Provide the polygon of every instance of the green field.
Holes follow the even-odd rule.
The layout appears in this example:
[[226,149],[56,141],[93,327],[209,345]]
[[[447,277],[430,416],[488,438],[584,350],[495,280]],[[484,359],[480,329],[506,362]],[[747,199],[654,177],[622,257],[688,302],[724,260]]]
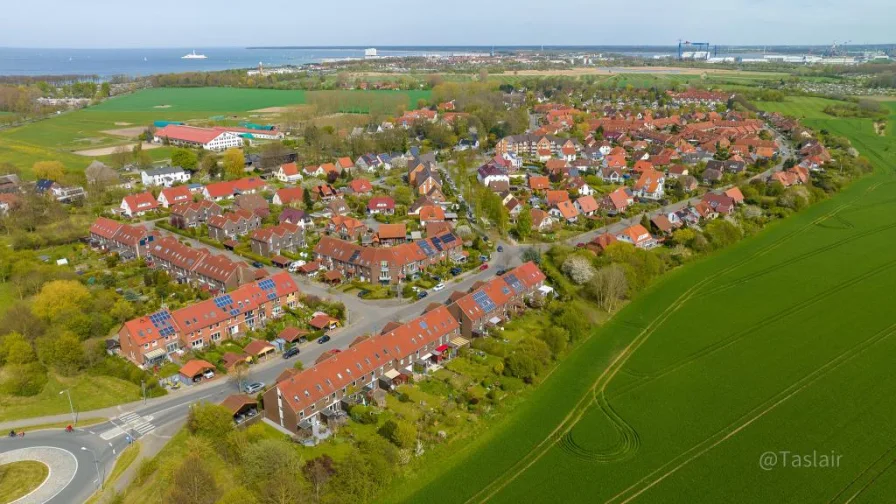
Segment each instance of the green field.
[[[894,471],[896,384],[891,378],[896,339],[891,296],[896,274],[891,244],[896,243],[895,138],[875,135],[870,120],[806,119],[805,124],[846,136],[876,165],[876,171],[833,198],[768,227],[761,234],[705,260],[674,271],[625,308],[568,357],[518,411],[452,457],[441,460],[428,476],[395,484],[392,500],[415,502],[655,502],[659,503],[774,502],[890,502],[896,487]],[[783,452],[840,456],[834,468],[783,467]],[[818,118],[820,102],[796,101],[772,105]],[[778,453],[778,465],[770,470],[760,469],[760,455],[769,451]]]
[[[311,92],[280,90],[224,88],[154,88],[111,99],[95,106],[62,114],[14,128],[0,131],[0,162],[9,162],[25,170],[25,175],[35,162],[45,160],[59,160],[71,171],[82,171],[93,159],[73,152],[114,146],[133,142],[136,134],[119,131],[149,126],[156,120],[195,121],[202,123],[225,120],[232,124],[240,120],[259,122],[275,121],[278,115],[253,112],[261,109],[305,104],[309,98],[327,92],[336,104],[344,103],[346,108],[357,107],[357,103],[368,103],[379,98],[390,103],[401,97],[406,98],[408,108],[415,108],[419,99],[429,100],[431,91],[345,91]],[[163,160],[171,151],[158,149],[148,151],[154,160]]]

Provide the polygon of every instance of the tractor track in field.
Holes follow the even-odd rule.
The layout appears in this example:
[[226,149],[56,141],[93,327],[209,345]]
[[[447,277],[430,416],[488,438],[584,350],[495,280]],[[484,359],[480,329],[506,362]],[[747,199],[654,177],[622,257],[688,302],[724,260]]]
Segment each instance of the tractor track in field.
[[797,255],[791,258],[738,278],[734,279],[729,282],[719,285],[702,293],[701,297],[717,294],[721,292],[741,285],[791,265],[795,263],[818,255],[855,241],[878,233],[896,228],[896,222],[893,222],[851,235],[824,246]]
[[784,309],[767,316],[748,327],[712,344],[702,348],[679,361],[637,381],[620,388],[612,394],[613,398],[619,398],[639,388],[726,348],[734,344],[758,330],[766,326],[795,314],[845,289],[865,281],[888,269],[896,267],[896,258],[874,268],[831,287]]
[[[877,458],[835,495],[827,503],[832,504],[840,497],[852,487],[854,487],[865,475],[871,475],[871,478],[846,500],[842,502],[847,503],[851,502],[873,484],[876,480],[890,469],[896,462],[896,456],[893,455],[896,450],[896,443],[885,451],[881,456]],[[878,471],[874,471],[875,466],[882,462],[887,462],[888,454],[891,458],[888,463]]]
[[719,277],[737,269],[755,258],[760,257],[774,250],[798,235],[824,221],[850,205],[846,203],[836,207],[827,213],[780,237],[741,260],[706,277],[687,289],[640,332],[603,371],[575,406],[553,430],[526,455],[519,460],[497,478],[470,497],[466,502],[486,502],[517,478],[521,474],[548,453],[549,449],[560,442],[564,437],[581,419],[598,396],[598,392],[603,393],[610,382],[634,353],[646,342],[650,335],[706,285]]
[[784,389],[708,438],[672,459],[639,480],[621,492],[605,501],[605,504],[617,503],[622,504],[629,503],[688,464],[739,433],[792,397],[809,387],[845,363],[860,355],[873,346],[896,333],[896,324],[892,324],[834,357],[826,363]]
[[609,403],[604,392],[602,390],[596,399],[598,406],[610,421],[620,437],[620,441],[617,446],[609,450],[592,450],[577,443],[571,430],[561,437],[558,443],[560,449],[582,460],[593,462],[614,462],[629,458],[635,454],[641,445],[640,436],[634,428],[621,417]]

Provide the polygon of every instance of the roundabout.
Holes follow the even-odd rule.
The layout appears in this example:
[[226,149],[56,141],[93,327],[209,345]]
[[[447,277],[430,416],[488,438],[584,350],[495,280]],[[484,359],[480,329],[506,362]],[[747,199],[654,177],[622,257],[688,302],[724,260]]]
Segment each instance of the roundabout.
[[[4,475],[4,491],[7,487],[14,492],[4,496],[13,499],[3,501],[18,504],[44,503],[51,500],[66,488],[75,477],[78,467],[78,461],[74,454],[65,449],[48,446],[30,446],[0,453],[0,468]],[[21,479],[19,484],[15,479]]]

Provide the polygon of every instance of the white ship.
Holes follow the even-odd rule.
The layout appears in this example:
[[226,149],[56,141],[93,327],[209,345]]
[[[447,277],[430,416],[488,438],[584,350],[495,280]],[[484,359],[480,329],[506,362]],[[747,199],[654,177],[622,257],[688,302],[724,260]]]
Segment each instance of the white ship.
[[207,59],[207,56],[203,54],[197,54],[195,50],[194,50],[190,53],[185,55],[180,59]]

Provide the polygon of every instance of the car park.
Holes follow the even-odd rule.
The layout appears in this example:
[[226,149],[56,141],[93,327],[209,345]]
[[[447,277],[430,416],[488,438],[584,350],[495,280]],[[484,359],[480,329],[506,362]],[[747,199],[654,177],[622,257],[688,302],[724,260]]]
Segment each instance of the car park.
[[319,338],[318,337],[317,343],[319,344],[323,344],[331,340],[331,337],[328,335],[324,335]]
[[246,385],[245,390],[245,394],[254,394],[264,389],[265,384],[262,382],[256,382]]
[[297,347],[292,347],[284,352],[283,354],[283,358],[288,359],[294,356],[299,355],[300,351],[301,350]]

